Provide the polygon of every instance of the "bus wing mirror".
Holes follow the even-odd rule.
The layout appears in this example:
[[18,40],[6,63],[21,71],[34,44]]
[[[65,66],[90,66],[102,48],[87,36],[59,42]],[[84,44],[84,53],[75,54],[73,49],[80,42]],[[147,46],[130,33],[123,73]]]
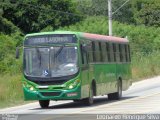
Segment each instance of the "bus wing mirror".
[[19,59],[19,47],[17,47],[16,50],[16,57],[15,55],[16,59]]

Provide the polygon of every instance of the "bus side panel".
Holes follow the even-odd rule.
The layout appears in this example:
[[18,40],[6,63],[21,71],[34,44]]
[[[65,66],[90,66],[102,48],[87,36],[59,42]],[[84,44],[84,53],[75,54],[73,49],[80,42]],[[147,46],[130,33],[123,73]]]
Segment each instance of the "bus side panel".
[[117,80],[120,76],[122,80],[122,89],[124,90],[128,89],[131,84],[130,77],[131,79],[131,74],[130,63],[123,63],[125,64],[121,63],[123,64],[117,64]]
[[84,66],[82,66],[81,71],[81,78],[80,76],[81,80],[81,98],[85,98],[89,96],[89,90],[90,86],[89,85],[88,72],[88,68],[87,68]]
[[131,77],[131,66],[129,62],[127,65],[126,63],[126,70],[125,68],[126,72],[125,70],[126,74],[126,80],[125,78],[126,82],[125,86],[123,86],[123,90],[127,90],[131,85],[132,84]]
[[97,84],[97,95],[102,95],[114,92],[116,91],[115,83],[116,77],[116,71],[115,73],[116,68],[116,64],[96,64],[94,65],[95,71],[95,76]]

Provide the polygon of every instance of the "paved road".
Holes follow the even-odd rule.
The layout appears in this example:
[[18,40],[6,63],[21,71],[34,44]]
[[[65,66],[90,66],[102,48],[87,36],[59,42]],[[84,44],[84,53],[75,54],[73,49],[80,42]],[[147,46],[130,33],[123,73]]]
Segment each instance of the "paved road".
[[[134,83],[128,90],[123,92],[123,98],[119,101],[109,101],[106,96],[99,96],[94,98],[94,105],[89,107],[84,105],[81,103],[75,103],[71,101],[62,101],[54,102],[56,101],[51,102],[50,107],[47,109],[41,109],[39,106],[38,102],[32,103],[29,104],[16,107],[8,108],[4,109],[0,109],[0,114],[7,114],[5,113],[13,114],[59,114],[67,116],[75,114],[109,114],[107,113],[114,114],[134,114],[153,113],[160,113],[160,76]],[[49,120],[50,119],[49,115],[45,119],[45,120]]]

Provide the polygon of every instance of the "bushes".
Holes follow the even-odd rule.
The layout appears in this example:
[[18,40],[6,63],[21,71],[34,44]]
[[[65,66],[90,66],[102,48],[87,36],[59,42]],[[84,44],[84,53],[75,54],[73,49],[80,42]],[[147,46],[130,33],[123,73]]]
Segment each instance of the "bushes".
[[21,44],[22,40],[22,37],[18,34],[20,33],[16,33],[9,36],[9,35],[0,34],[0,102],[0,108],[16,104],[24,103],[23,102],[22,86],[21,83],[22,59],[16,60],[15,58],[15,54],[16,46]]
[[16,46],[21,44],[22,40],[22,37],[18,36],[20,35],[14,34],[13,34],[10,36],[2,34],[0,34],[0,49],[1,47],[0,51],[1,55],[0,53],[0,74],[8,73],[13,74],[18,73],[16,72],[20,73],[21,68],[22,64],[21,65],[21,60],[16,60],[15,58],[15,54]]
[[[47,1],[43,0],[19,0],[2,0],[4,1],[0,2],[0,9],[3,8],[3,12],[0,15],[1,16],[9,21],[10,21],[22,31],[24,32],[22,33],[29,33],[38,32],[48,26],[52,26],[54,29],[54,30],[58,28],[59,26],[63,26],[73,24],[81,20],[83,18],[77,13],[79,13],[76,9],[75,3],[70,0],[51,0]],[[73,13],[74,14],[69,14],[69,13]]]
[[21,83],[21,75],[17,74],[13,76],[11,76],[7,74],[8,75],[2,76],[1,74],[0,81],[0,102],[1,100],[0,104],[0,108],[13,105],[18,104],[24,103],[23,102],[22,86]]
[[4,19],[1,15],[0,17],[0,32],[7,34],[15,33],[20,31],[19,28],[16,27],[13,23],[9,21],[5,18]]
[[145,77],[145,78],[147,77],[151,77],[157,75],[159,75],[160,73],[160,51],[155,51],[151,53],[150,53],[146,55],[147,54],[140,52],[142,53],[138,52],[133,54],[132,57],[132,75],[134,80],[138,80]]
[[159,10],[160,6],[160,1],[158,0],[133,0],[132,3],[132,9],[134,10],[132,10],[134,14],[135,23],[138,25],[141,24],[142,26],[142,24],[146,26],[153,26],[158,28],[160,25],[160,8]]

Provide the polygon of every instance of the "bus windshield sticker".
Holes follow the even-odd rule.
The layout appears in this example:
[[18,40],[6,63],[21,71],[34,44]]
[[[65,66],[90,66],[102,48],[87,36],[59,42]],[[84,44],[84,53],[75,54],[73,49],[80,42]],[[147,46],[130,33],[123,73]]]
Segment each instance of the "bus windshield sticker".
[[48,74],[47,70],[44,70],[43,73],[44,76],[47,76]]

